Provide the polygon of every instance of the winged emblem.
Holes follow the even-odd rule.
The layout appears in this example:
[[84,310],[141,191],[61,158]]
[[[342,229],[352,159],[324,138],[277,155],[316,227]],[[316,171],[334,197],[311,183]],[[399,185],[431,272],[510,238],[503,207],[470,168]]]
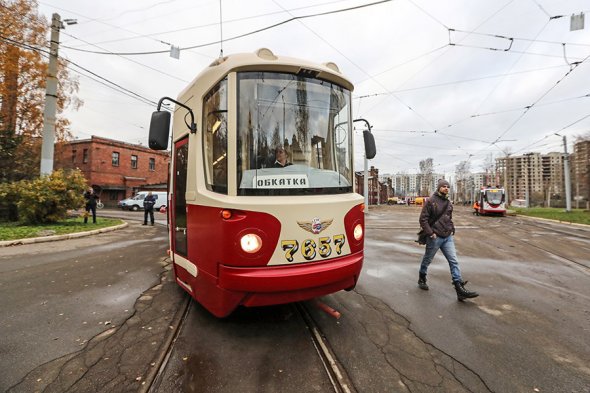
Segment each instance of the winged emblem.
[[327,228],[333,223],[333,219],[321,220],[318,218],[314,218],[310,221],[297,221],[298,225],[303,229],[309,232],[314,234],[318,234]]

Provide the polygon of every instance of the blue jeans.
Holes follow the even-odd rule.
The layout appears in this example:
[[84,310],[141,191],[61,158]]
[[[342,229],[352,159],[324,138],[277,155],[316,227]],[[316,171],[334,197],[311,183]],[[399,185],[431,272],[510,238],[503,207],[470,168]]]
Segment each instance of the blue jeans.
[[428,238],[425,253],[422,260],[419,273],[422,274],[427,275],[427,270],[435,255],[439,248],[441,249],[449,264],[451,274],[453,282],[460,281],[462,282],[461,274],[457,258],[453,237],[452,235],[445,237],[437,237],[436,239]]

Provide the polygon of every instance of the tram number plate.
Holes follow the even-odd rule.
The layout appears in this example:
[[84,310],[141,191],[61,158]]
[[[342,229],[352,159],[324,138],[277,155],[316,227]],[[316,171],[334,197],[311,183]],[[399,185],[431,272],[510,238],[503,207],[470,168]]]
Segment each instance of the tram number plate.
[[342,253],[342,248],[346,242],[344,234],[339,234],[332,237],[320,237],[317,242],[313,239],[306,239],[301,244],[301,246],[297,240],[285,240],[281,241],[282,248],[285,253],[285,257],[287,261],[291,262],[294,260],[293,256],[300,250],[302,255],[305,259],[310,261],[316,258],[318,254],[323,258],[328,258],[334,250],[338,256]]

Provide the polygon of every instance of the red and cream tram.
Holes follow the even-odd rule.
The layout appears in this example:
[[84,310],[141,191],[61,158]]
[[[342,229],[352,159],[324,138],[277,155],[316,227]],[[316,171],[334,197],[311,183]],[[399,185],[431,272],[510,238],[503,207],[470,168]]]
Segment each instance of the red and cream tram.
[[[161,100],[150,124],[149,144],[152,149],[167,150],[172,126],[171,167],[169,194],[170,253],[177,283],[215,316],[226,317],[238,306],[259,306],[299,301],[354,288],[363,265],[364,227],[363,197],[354,192],[353,143],[353,122],[351,108],[352,85],[332,62],[321,65],[297,59],[277,56],[266,48],[253,53],[237,54],[219,58],[199,74],[175,100],[166,97]],[[364,131],[365,153],[368,159],[375,155],[375,143],[369,129]],[[175,103],[173,121],[169,111],[159,109],[166,99]],[[275,153],[286,154],[287,165],[280,165]]]
[[477,206],[475,209],[475,214],[480,215],[499,215],[506,216],[505,196],[505,192],[504,188],[487,186],[480,189],[476,202],[477,202]]

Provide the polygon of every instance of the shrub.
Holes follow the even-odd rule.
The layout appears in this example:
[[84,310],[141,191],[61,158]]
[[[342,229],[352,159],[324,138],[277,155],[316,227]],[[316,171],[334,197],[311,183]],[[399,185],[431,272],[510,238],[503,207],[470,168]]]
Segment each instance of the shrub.
[[25,180],[15,183],[7,187],[7,195],[15,202],[18,212],[18,218],[25,223],[29,224],[52,223],[66,218],[68,209],[76,209],[83,205],[84,200],[83,193],[86,188],[86,181],[80,170],[66,171],[60,169],[52,173],[33,180]]
[[16,182],[12,183],[4,183],[0,184],[0,221],[18,221],[18,211],[16,205],[18,201],[18,186],[20,182]]

